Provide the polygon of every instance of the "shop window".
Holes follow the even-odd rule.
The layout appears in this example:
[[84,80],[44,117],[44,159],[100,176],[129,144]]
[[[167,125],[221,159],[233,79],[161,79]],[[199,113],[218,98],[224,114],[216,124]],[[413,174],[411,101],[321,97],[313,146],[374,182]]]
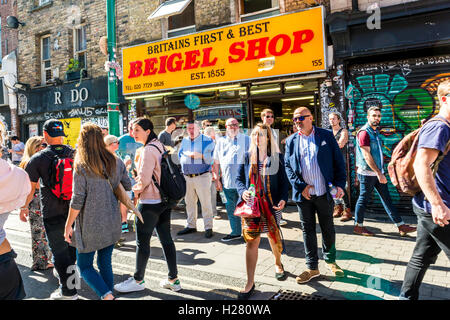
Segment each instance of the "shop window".
[[168,37],[181,36],[179,35],[187,34],[195,32],[195,19],[194,4],[195,0],[192,0],[182,13],[168,17]]
[[264,18],[265,17],[269,17],[275,15],[280,14],[279,5],[279,0],[240,0],[240,9],[241,21],[246,21]]
[[87,47],[86,36],[86,26],[82,26],[74,29],[74,58],[78,60],[79,64],[79,67],[82,68],[86,69],[87,62],[86,51]]
[[164,37],[174,37],[195,32],[195,11],[194,13],[195,0],[169,0],[161,4],[148,18],[149,21],[152,20],[160,19],[163,25],[163,30],[166,30]]
[[41,38],[41,83],[42,85],[46,85],[49,80],[52,79],[51,60],[51,50],[50,35],[48,35]]

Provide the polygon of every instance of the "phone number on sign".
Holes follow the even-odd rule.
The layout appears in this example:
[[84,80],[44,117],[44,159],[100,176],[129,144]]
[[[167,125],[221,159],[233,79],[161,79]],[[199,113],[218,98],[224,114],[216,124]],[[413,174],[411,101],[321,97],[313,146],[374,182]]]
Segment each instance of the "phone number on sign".
[[202,72],[192,73],[191,74],[191,80],[198,80],[208,78],[214,78],[221,77],[225,76],[225,69],[212,69],[214,70]]

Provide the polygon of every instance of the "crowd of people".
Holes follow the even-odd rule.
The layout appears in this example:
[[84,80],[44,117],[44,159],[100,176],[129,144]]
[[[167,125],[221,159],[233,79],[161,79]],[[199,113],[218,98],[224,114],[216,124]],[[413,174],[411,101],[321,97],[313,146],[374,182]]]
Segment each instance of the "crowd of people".
[[[164,130],[157,135],[151,120],[143,117],[131,121],[127,133],[119,138],[110,135],[95,124],[87,123],[82,126],[75,149],[63,144],[64,130],[62,122],[54,119],[46,121],[43,127],[43,136],[31,137],[24,146],[17,137],[11,137],[13,157],[9,164],[3,157],[0,162],[0,299],[22,299],[25,295],[21,277],[14,262],[15,254],[7,241],[3,227],[9,212],[20,207],[20,220],[31,223],[33,270],[53,269],[61,284],[49,298],[57,300],[78,300],[77,287],[68,278],[77,272],[102,300],[115,300],[114,291],[125,293],[145,290],[144,278],[150,253],[150,241],[155,229],[161,243],[169,273],[161,282],[161,287],[176,291],[182,290],[177,268],[177,252],[171,233],[171,210],[161,195],[162,158],[166,151],[180,168],[186,183],[185,203],[186,227],[176,234],[184,237],[197,232],[198,212],[202,214],[205,238],[210,239],[214,233],[214,220],[222,218],[217,213],[217,192],[222,194],[231,231],[220,241],[231,242],[243,237],[246,243],[245,259],[247,282],[237,297],[242,300],[249,299],[255,288],[255,273],[261,234],[267,235],[274,258],[275,279],[282,281],[288,278],[281,259],[285,250],[281,226],[285,224],[282,215],[289,199],[296,203],[300,218],[306,264],[304,271],[295,278],[298,284],[305,284],[320,275],[316,223],[316,216],[321,230],[323,259],[335,277],[343,277],[345,273],[336,261],[336,234],[333,220],[340,217],[343,222],[353,220],[346,186],[347,176],[348,131],[340,126],[341,117],[337,112],[329,115],[330,130],[315,126],[312,112],[307,107],[298,107],[293,114],[293,134],[283,138],[273,127],[275,113],[269,109],[262,110],[261,119],[247,135],[241,132],[239,120],[228,118],[223,136],[207,123],[188,122],[183,138],[174,138],[177,121],[172,116],[166,119]],[[442,249],[450,260],[450,193],[448,187],[450,179],[450,81],[445,81],[437,88],[440,110],[434,121],[426,122],[420,130],[414,169],[421,191],[413,197],[413,208],[418,218],[417,229],[404,223],[389,195],[379,128],[382,111],[377,106],[367,109],[367,123],[357,131],[355,154],[360,191],[355,210],[353,233],[364,236],[373,236],[363,225],[364,217],[372,191],[376,190],[388,215],[398,228],[400,237],[417,231],[416,246],[407,267],[399,299],[418,299],[420,286],[426,271]],[[121,283],[113,284],[112,253],[124,232],[128,232],[127,205],[119,202],[116,193],[119,188],[125,189],[144,219],[135,219],[136,243],[136,268],[133,276]],[[246,205],[258,215],[238,215]],[[98,272],[92,265],[97,252]],[[439,157],[439,166],[432,166]]]

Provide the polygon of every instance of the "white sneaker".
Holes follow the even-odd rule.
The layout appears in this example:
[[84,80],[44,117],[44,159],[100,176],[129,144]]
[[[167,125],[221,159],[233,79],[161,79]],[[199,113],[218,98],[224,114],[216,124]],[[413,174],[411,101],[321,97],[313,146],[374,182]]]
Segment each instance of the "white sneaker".
[[64,296],[62,293],[61,289],[57,289],[56,291],[51,294],[50,299],[53,300],[78,300],[78,294],[76,294],[72,296]]
[[178,279],[173,283],[168,280],[169,279],[165,279],[160,282],[160,286],[163,288],[169,289],[176,292],[181,290],[182,289],[180,283],[180,282]]
[[144,280],[139,283],[138,284],[134,278],[135,277],[130,277],[129,279],[125,281],[118,284],[114,285],[114,289],[119,292],[124,293],[139,291],[145,290]]
[[282,226],[287,225],[287,221],[286,221],[282,219],[280,219],[280,226]]

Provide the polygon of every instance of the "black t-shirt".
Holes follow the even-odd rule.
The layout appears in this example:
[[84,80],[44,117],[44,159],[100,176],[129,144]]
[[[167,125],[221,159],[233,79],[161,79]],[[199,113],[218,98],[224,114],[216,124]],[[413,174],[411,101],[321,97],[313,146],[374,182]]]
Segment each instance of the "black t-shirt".
[[44,219],[47,219],[64,216],[68,215],[70,201],[61,200],[56,197],[51,190],[50,186],[50,169],[53,161],[52,159],[55,153],[63,155],[66,157],[73,157],[74,151],[71,147],[64,145],[52,145],[32,156],[25,169],[29,176],[31,182],[37,183],[36,182],[40,181],[40,199],[43,216]]

